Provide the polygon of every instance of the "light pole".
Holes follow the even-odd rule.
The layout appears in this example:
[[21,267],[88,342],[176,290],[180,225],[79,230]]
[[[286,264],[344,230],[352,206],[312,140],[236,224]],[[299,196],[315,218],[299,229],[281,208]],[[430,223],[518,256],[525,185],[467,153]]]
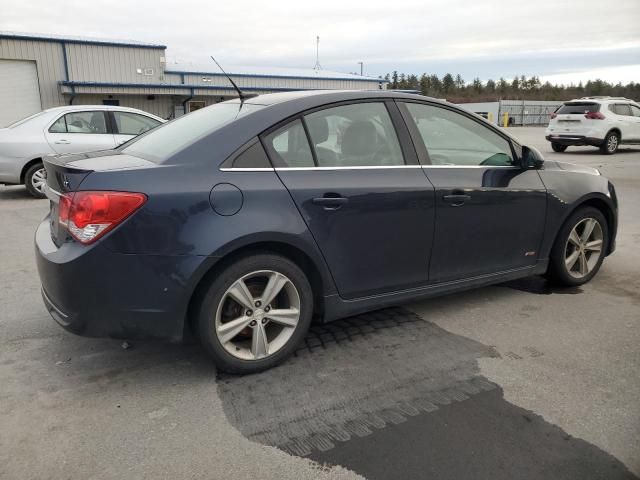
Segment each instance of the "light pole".
[[360,65],[360,75],[363,76],[363,63],[361,60],[360,62],[356,62]]

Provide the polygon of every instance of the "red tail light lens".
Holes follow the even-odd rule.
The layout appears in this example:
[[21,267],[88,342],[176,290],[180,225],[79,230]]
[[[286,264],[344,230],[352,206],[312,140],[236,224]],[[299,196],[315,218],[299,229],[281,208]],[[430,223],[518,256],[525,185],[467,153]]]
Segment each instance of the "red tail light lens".
[[82,191],[71,194],[65,194],[61,196],[59,206],[59,223],[65,226],[73,237],[83,244],[89,244],[94,242],[127,218],[145,203],[147,199],[146,195],[140,193],[105,191]]
[[589,112],[585,113],[585,118],[590,119],[600,120],[605,119],[605,115],[600,112]]
[[552,112],[554,113],[551,113],[550,118],[553,119],[557,117],[557,113],[556,112]]

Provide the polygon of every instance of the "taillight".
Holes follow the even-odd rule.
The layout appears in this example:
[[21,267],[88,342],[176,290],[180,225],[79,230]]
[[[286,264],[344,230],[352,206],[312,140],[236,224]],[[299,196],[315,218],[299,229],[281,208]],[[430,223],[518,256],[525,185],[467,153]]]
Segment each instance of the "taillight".
[[556,112],[552,112],[554,113],[551,113],[550,118],[553,119],[557,117],[557,113]]
[[585,118],[590,119],[600,120],[605,119],[605,115],[600,112],[586,112],[585,114]]
[[132,214],[146,202],[147,196],[141,193],[106,191],[81,191],[73,193],[65,194],[60,197],[59,210],[59,223],[65,226],[73,237],[83,244],[89,244],[95,241],[107,233]]

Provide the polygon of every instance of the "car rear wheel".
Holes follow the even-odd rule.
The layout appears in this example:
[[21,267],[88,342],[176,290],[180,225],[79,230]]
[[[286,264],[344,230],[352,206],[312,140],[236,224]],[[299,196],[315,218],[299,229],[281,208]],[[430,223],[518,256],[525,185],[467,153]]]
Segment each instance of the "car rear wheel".
[[592,207],[587,207],[579,210],[572,215],[563,226],[552,249],[550,261],[549,274],[551,279],[562,285],[569,286],[577,286],[586,283],[596,275],[603,261],[608,245],[608,229],[606,220],[601,211]]
[[553,151],[558,152],[564,152],[567,148],[567,146],[556,143],[553,143],[551,144]]
[[617,150],[619,146],[620,141],[620,137],[618,133],[614,131],[608,133],[600,147],[601,153],[609,155],[614,154]]
[[46,171],[42,163],[37,163],[33,165],[26,171],[24,179],[26,189],[34,198],[45,198],[45,193],[44,189],[46,184]]
[[226,268],[212,283],[203,299],[198,316],[198,331],[201,342],[220,370],[232,373],[244,374],[258,372],[275,366],[293,353],[306,334],[312,319],[313,305],[313,294],[305,274],[291,261],[281,256],[270,254],[259,254],[243,258]]

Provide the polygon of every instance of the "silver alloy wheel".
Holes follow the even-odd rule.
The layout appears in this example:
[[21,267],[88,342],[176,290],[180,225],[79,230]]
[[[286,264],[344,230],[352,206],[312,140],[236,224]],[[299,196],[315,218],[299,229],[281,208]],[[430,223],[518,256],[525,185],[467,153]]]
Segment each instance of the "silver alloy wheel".
[[565,247],[565,264],[568,274],[577,279],[585,278],[596,266],[602,254],[603,242],[603,230],[598,220],[589,217],[581,220],[575,225],[570,234]]
[[285,346],[292,336],[300,319],[300,295],[290,279],[279,272],[268,270],[251,272],[237,280],[227,289],[220,302],[216,311],[215,326],[217,338],[228,353],[241,360],[258,360],[272,355]]
[[31,178],[31,183],[34,189],[40,193],[44,193],[44,189],[46,184],[46,171],[44,167],[35,171]]
[[609,138],[607,142],[607,148],[609,152],[613,152],[617,149],[618,143],[618,139],[617,135],[613,134]]

